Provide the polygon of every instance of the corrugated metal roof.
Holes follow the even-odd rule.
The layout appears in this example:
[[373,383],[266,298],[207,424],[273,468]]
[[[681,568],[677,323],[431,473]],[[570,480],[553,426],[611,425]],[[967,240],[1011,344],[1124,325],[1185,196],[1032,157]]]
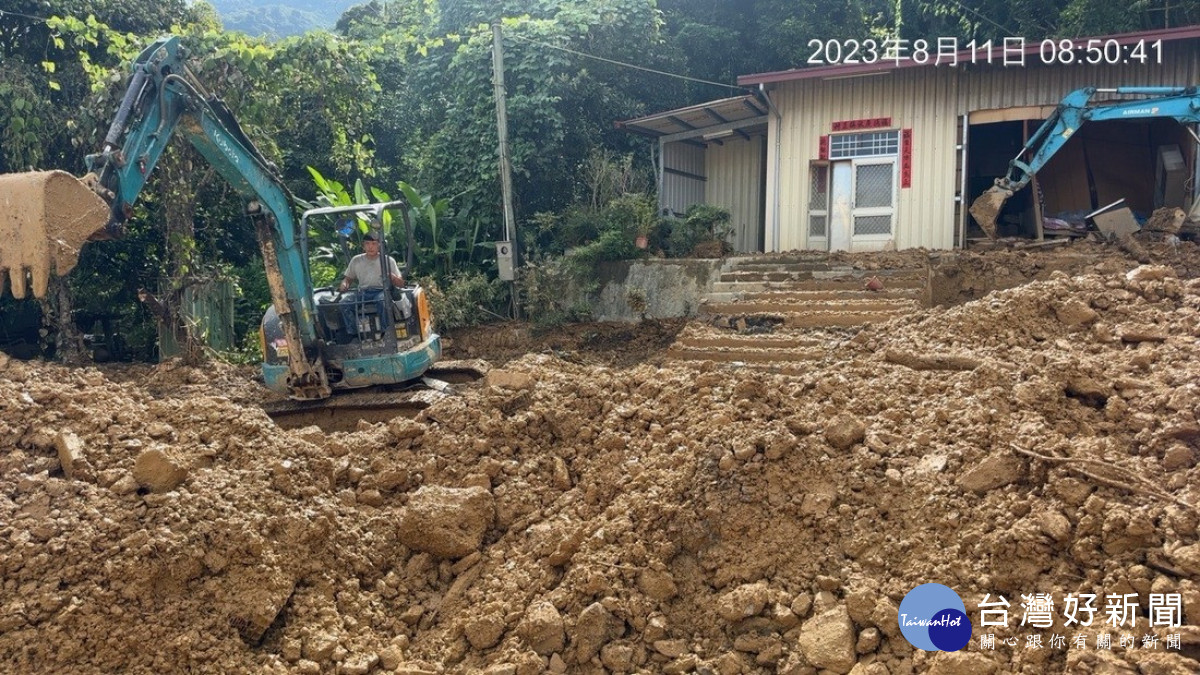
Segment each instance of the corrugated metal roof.
[[[935,67],[934,58],[921,64],[911,59],[881,59],[875,63],[845,64],[831,65],[746,75],[738,78],[739,86],[749,86],[799,80],[823,78],[844,78],[914,67]],[[1140,41],[1151,42],[1159,40],[1166,42],[1200,38],[1200,25],[1177,28],[1078,38],[1072,40],[1076,49],[1083,49],[1090,40],[1114,40],[1121,45],[1135,44]],[[959,50],[956,54],[956,62],[961,65],[991,63],[1000,66],[1004,61],[1005,49],[1002,44],[993,47],[989,52],[973,52],[969,50]],[[1026,57],[1040,55],[1041,40],[1026,43],[1020,52]],[[1016,52],[1008,52],[1009,56],[1014,56]],[[951,67],[944,63],[940,67]]]
[[737,127],[744,131],[750,126],[760,123],[765,132],[765,120],[761,119],[766,115],[767,108],[754,94],[711,101],[616,123],[617,127],[636,133],[653,137],[658,137],[689,132],[698,132],[697,136],[703,135],[703,130],[719,126],[723,128]]

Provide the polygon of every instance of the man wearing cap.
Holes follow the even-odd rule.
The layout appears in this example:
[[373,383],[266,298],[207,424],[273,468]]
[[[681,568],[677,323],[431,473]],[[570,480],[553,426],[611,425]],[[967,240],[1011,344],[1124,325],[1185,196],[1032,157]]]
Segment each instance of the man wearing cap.
[[367,233],[363,240],[363,253],[353,257],[344,273],[343,278],[338,288],[339,292],[346,293],[352,284],[357,282],[357,291],[342,300],[341,309],[345,323],[350,333],[357,333],[358,324],[355,309],[362,304],[373,301],[378,303],[380,315],[384,310],[384,292],[383,265],[386,260],[390,286],[403,287],[404,281],[397,264],[391,256],[384,256],[381,262],[381,245],[375,234]]

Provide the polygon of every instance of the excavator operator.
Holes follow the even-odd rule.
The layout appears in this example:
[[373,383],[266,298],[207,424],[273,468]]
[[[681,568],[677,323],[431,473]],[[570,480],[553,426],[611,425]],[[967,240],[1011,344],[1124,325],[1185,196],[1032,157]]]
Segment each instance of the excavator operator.
[[360,309],[368,303],[376,302],[380,316],[385,310],[385,288],[393,287],[403,287],[404,280],[396,262],[391,256],[385,256],[388,273],[388,281],[386,285],[383,278],[384,267],[381,261],[381,243],[376,235],[369,233],[363,239],[363,252],[353,257],[344,273],[343,278],[338,288],[339,292],[347,294],[352,284],[357,283],[357,290],[341,299],[340,308],[344,323],[349,333],[356,334],[360,332],[359,317]]

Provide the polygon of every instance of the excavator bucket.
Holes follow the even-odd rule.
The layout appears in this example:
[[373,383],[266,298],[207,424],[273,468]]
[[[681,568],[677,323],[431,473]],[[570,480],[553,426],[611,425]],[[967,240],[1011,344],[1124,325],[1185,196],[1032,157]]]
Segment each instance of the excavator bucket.
[[31,287],[33,297],[45,297],[51,275],[64,276],[75,266],[81,248],[95,233],[102,232],[109,216],[109,206],[93,191],[71,174],[61,171],[47,171],[0,175],[0,294],[4,292],[6,276],[15,298],[24,298]]
[[999,186],[993,186],[976,199],[969,208],[969,212],[991,240],[997,238],[997,219],[1004,204],[1013,194],[1013,192]]

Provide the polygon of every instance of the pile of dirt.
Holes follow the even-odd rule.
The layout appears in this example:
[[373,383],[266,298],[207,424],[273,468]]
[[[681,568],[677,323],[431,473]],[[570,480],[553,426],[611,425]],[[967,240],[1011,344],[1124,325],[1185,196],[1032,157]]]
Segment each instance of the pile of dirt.
[[[935,251],[927,253],[932,275],[932,304],[953,305],[981,298],[996,290],[1012,288],[1034,281],[1047,280],[1052,273],[1061,272],[1073,276],[1084,274],[1116,274],[1141,264],[1169,265],[1183,278],[1200,277],[1200,249],[1195,242],[1166,241],[1160,232],[1142,232],[1131,238],[1132,245],[1126,247],[1088,240],[1049,242],[1051,248],[1018,248],[991,250]],[[1036,246],[1034,242],[1023,240],[1012,244]],[[904,251],[890,254],[894,256],[911,253]]]
[[[1200,669],[1200,512],[1200,283],[1161,265],[1130,272],[1051,277],[954,308],[942,308],[866,328],[828,357],[789,375],[663,361],[624,368],[554,347],[513,359],[478,385],[419,414],[342,433],[280,430],[257,408],[229,397],[230,381],[165,388],[153,380],[0,359],[0,437],[15,439],[0,455],[0,665],[10,672],[479,672],[714,673],[1195,672]],[[991,649],[980,649],[981,626],[965,651],[948,653],[917,651],[900,635],[896,608],[909,590],[927,581],[947,584],[963,598],[973,622],[986,595],[1008,598],[1011,618]],[[1021,626],[1021,595],[1099,594],[1094,626]],[[1143,613],[1132,634],[1157,636],[1159,648],[1094,648],[1097,634],[1126,632],[1104,625],[1104,595],[1134,593]],[[1151,594],[1182,594],[1185,626],[1149,628],[1144,614]],[[1088,647],[1050,648],[1050,635],[1088,635]],[[1181,635],[1180,649],[1163,648],[1168,633]],[[1042,635],[1044,648],[1025,647],[1030,635]]]

